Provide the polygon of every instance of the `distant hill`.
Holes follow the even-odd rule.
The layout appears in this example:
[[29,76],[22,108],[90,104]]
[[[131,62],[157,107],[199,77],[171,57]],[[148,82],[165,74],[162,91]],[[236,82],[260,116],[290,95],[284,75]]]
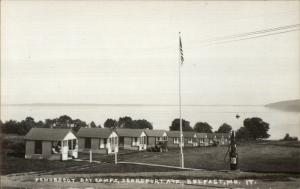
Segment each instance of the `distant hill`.
[[283,111],[292,112],[300,112],[300,99],[295,99],[297,100],[279,101],[281,102],[271,103],[264,106],[266,107],[279,110]]

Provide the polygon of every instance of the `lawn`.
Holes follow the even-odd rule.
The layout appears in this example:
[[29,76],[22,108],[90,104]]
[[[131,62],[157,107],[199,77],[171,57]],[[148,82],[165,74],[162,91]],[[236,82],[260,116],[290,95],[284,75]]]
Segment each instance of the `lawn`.
[[[269,144],[250,143],[238,145],[239,163],[239,167],[242,171],[265,172],[277,172],[296,173],[300,173],[300,147],[294,147]],[[228,157],[224,162],[225,155],[228,148],[225,146],[220,146],[218,147],[212,147],[186,148],[184,149],[185,167],[212,170],[225,170],[229,168]],[[121,161],[135,162],[159,164],[165,165],[176,166],[180,166],[180,153],[179,149],[173,149],[166,153],[141,152],[134,154],[123,155],[119,157]]]
[[[19,173],[38,171],[51,171],[50,174],[59,173],[110,173],[143,172],[178,171],[178,170],[170,168],[157,167],[123,164],[114,165],[114,155],[107,156],[94,154],[92,159],[107,163],[89,163],[85,161],[64,161],[30,160],[26,160],[22,157],[7,156],[2,158],[2,174]],[[239,164],[240,171],[266,172],[277,173],[300,173],[300,148],[294,146],[266,144],[256,143],[238,144]],[[213,147],[184,148],[185,160],[185,167],[212,170],[227,170],[229,166],[228,162],[224,162],[224,157],[227,151],[227,147],[223,146]],[[122,154],[118,154],[118,161],[149,163],[174,166],[179,166],[180,161],[179,157],[179,149],[170,149],[167,153],[153,152],[137,152]],[[78,154],[81,159],[88,159],[88,154]]]

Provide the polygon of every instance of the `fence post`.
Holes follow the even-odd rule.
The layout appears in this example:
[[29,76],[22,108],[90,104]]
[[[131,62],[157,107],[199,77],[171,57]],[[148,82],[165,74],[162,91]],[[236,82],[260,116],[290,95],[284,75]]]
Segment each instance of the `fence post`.
[[117,164],[117,153],[115,149],[115,164]]
[[92,151],[91,148],[89,152],[91,153],[89,153],[90,155],[90,163],[92,163]]

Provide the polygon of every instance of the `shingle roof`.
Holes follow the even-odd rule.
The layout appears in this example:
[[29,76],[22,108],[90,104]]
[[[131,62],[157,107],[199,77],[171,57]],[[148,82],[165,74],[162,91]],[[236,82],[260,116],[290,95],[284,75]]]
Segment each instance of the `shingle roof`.
[[216,137],[219,138],[224,137],[225,138],[229,138],[230,134],[226,133],[215,133]]
[[108,138],[109,136],[112,132],[112,130],[107,128],[80,128],[80,129],[77,134],[78,137],[82,137],[99,138]]
[[147,136],[152,137],[162,137],[163,135],[166,131],[164,130],[152,130],[146,129],[145,132]]
[[71,132],[74,134],[71,129],[67,129],[49,128],[32,128],[26,135],[24,139],[27,140],[36,140],[53,141],[58,141],[63,140],[68,133]]
[[207,133],[207,138],[214,138],[215,134],[216,133]]
[[173,138],[176,137],[180,137],[180,131],[167,131],[168,138],[169,137]]
[[145,130],[141,129],[122,129],[118,128],[117,130],[116,128],[116,132],[119,136],[124,137],[139,137],[142,133]]
[[[169,137],[180,137],[180,131],[167,131],[168,138]],[[193,138],[195,134],[195,132],[191,131],[184,131],[183,134],[184,137],[189,138]]]
[[207,137],[207,133],[196,133],[198,138],[206,138]]
[[189,138],[194,138],[195,132],[191,131],[185,131],[184,133],[183,131],[183,136]]

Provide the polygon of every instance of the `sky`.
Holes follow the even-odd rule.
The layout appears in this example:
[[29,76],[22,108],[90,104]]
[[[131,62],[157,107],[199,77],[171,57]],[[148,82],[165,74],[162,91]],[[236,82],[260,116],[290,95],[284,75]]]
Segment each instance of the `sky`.
[[56,103],[97,104],[178,104],[178,32],[182,33],[183,52],[185,61],[181,68],[182,104],[201,105],[262,105],[283,100],[299,99],[299,30],[280,34],[220,44],[204,43],[207,39],[284,26],[299,24],[299,1],[256,1],[252,2],[242,1],[136,1],[82,1],[78,0],[68,1],[31,1],[7,0],[1,2],[1,102],[6,104]]

